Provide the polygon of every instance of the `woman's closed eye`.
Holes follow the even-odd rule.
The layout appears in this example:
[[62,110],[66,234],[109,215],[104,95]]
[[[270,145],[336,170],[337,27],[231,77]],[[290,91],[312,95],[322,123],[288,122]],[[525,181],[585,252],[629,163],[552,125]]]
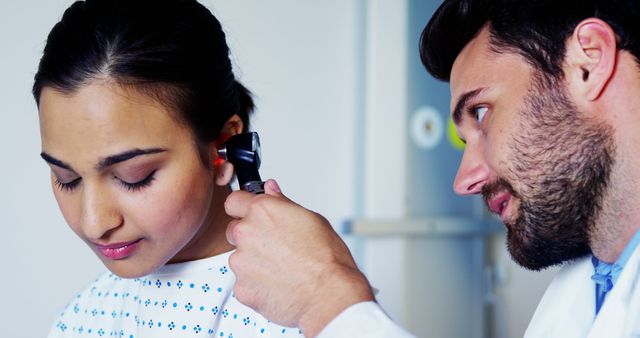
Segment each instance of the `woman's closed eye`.
[[[129,191],[137,191],[146,187],[150,186],[155,178],[156,170],[154,170],[142,179],[138,180],[126,180],[122,178],[115,176],[114,177],[118,183]],[[60,190],[64,192],[70,192],[76,189],[82,181],[82,177],[78,177],[71,179],[63,179],[59,177],[55,177],[55,184],[58,188]]]
[[156,172],[158,170],[154,170],[144,178],[143,179],[132,182],[130,182],[126,180],[121,178],[115,177],[120,183],[125,188],[130,191],[137,191],[146,187],[147,187],[154,181]]
[[82,178],[80,177],[70,180],[64,180],[60,178],[56,177],[55,181],[55,185],[62,191],[71,191],[75,189],[79,184]]

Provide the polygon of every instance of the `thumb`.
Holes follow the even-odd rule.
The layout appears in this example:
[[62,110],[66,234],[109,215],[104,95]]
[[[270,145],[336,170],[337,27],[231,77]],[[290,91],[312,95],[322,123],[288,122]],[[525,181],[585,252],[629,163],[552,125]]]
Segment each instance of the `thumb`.
[[268,179],[265,183],[264,187],[265,189],[265,194],[279,198],[287,201],[291,200],[285,196],[282,192],[281,189],[278,184],[274,179]]

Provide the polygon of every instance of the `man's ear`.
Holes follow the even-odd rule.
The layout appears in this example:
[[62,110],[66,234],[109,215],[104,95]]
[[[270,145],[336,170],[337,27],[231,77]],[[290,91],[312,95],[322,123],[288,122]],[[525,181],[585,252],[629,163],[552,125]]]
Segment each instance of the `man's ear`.
[[244,124],[242,120],[239,116],[235,114],[228,119],[223,127],[219,137],[214,142],[213,149],[211,150],[214,154],[213,159],[213,163],[215,174],[215,183],[220,186],[228,185],[232,180],[234,172],[233,165],[220,157],[219,157],[217,149],[220,145],[224,144],[230,137],[243,132]]
[[567,42],[566,55],[566,64],[568,68],[565,73],[569,87],[575,96],[588,101],[593,101],[599,98],[615,71],[617,59],[617,47],[616,36],[611,27],[605,22],[596,18],[590,18],[584,20],[577,25],[571,37]]

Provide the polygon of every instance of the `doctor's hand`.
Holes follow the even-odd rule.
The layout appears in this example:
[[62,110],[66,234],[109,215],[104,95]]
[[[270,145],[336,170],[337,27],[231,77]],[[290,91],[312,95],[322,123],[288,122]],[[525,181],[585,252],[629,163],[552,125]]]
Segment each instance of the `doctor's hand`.
[[228,224],[227,239],[238,248],[229,258],[229,264],[237,278],[234,289],[235,297],[241,302],[257,311],[270,320],[281,325],[300,328],[306,336],[315,336],[334,318],[349,306],[357,303],[374,299],[369,283],[357,267],[347,247],[324,217],[304,208],[285,197],[275,181],[270,180],[265,183],[265,194],[255,195],[242,191],[235,191],[227,199],[225,205],[226,213],[237,219]]

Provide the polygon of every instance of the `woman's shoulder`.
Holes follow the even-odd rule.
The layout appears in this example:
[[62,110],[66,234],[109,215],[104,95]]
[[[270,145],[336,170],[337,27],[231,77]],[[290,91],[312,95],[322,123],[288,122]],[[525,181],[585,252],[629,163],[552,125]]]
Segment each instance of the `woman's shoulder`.
[[239,302],[232,293],[218,314],[220,321],[222,327],[232,334],[233,337],[263,337],[267,338],[276,337],[280,338],[291,337],[304,337],[302,331],[297,328],[286,327],[272,322],[253,309]]
[[55,323],[49,338],[74,337],[84,335],[127,337],[161,337],[173,334],[182,337],[197,337],[203,334],[226,337],[302,337],[301,332],[297,329],[283,327],[271,322],[252,309],[240,303],[233,294],[235,277],[228,266],[228,254],[220,257],[166,266],[155,273],[138,279],[123,279],[108,272],[98,277],[72,300]]
[[114,274],[108,271],[103,273],[93,280],[78,293],[71,300],[64,308],[64,310],[61,315],[70,310],[77,309],[73,312],[78,312],[77,307],[81,305],[98,301],[102,301],[113,288],[113,286],[123,281],[123,279],[114,275]]
[[132,296],[131,291],[139,284],[143,283],[143,279],[128,279],[122,278],[110,272],[105,272],[99,276],[79,293],[75,297],[67,306],[67,311],[73,303],[73,310],[77,313],[77,307],[82,306],[86,307],[93,304],[110,304],[119,303],[123,300]]
[[[95,330],[91,328],[87,328],[86,323],[99,321],[103,318],[109,317],[114,318],[124,314],[117,313],[113,310],[108,312],[107,309],[112,309],[121,308],[120,304],[125,299],[132,297],[130,284],[140,283],[140,280],[128,279],[121,278],[108,271],[100,275],[81,291],[72,298],[65,306],[63,310],[59,315],[49,333],[49,337],[72,337],[82,333],[90,334]],[[99,334],[100,329],[96,329],[96,334]]]

